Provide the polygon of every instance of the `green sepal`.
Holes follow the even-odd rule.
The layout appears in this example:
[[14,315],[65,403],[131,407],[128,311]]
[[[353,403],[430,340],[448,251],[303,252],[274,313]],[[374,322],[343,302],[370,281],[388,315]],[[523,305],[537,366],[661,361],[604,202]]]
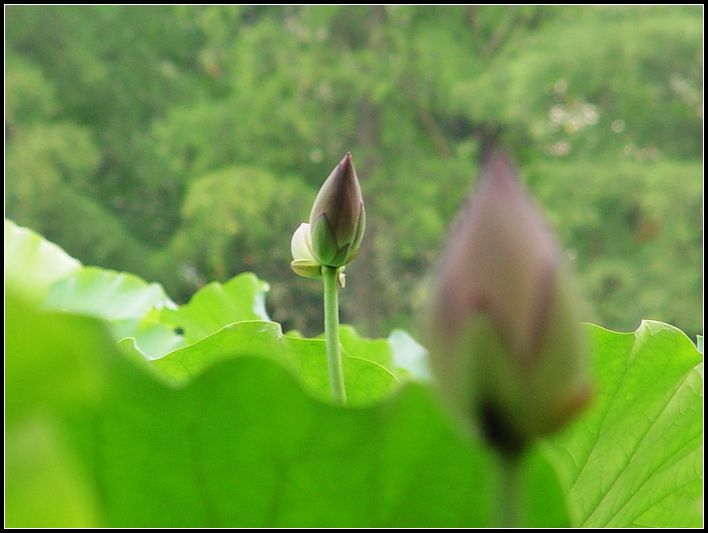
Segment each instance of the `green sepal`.
[[321,265],[315,261],[307,260],[303,260],[301,259],[292,261],[290,266],[295,273],[300,276],[312,279],[317,279],[321,278]]

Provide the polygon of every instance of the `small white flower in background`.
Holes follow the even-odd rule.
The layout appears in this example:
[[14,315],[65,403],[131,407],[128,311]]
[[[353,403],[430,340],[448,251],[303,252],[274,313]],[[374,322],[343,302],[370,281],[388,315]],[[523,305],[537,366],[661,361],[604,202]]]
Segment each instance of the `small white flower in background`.
[[317,279],[321,277],[321,265],[314,257],[311,250],[310,227],[310,223],[301,223],[293,235],[291,242],[291,251],[293,259],[291,263],[291,267],[296,274],[308,278]]

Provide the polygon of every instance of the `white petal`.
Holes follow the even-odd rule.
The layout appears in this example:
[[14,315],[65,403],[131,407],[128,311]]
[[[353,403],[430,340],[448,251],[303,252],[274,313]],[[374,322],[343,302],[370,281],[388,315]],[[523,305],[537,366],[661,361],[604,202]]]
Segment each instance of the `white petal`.
[[302,222],[293,235],[291,242],[291,252],[294,260],[308,260],[315,261],[315,260],[311,252],[310,237],[310,224]]

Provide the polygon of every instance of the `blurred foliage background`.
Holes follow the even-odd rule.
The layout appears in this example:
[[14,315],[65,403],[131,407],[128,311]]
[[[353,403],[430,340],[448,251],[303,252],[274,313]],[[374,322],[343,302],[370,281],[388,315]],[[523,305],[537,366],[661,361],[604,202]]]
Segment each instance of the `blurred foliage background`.
[[241,271],[253,271],[272,284],[269,309],[274,319],[309,333],[321,331],[320,284],[291,274],[289,240],[299,223],[306,220],[318,187],[347,150],[352,150],[367,205],[367,233],[360,257],[347,268],[349,284],[342,298],[344,320],[371,334],[383,334],[396,325],[414,330],[430,281],[431,271],[452,220],[475,179],[480,145],[498,138],[512,149],[527,185],[542,204],[568,251],[594,313],[587,318],[610,328],[633,329],[642,317],[670,322],[695,335],[702,327],[702,7],[166,7],[53,7],[15,6],[6,8],[6,216],[43,234],[85,263],[130,271],[163,284],[174,300],[183,301],[208,280],[224,280]]

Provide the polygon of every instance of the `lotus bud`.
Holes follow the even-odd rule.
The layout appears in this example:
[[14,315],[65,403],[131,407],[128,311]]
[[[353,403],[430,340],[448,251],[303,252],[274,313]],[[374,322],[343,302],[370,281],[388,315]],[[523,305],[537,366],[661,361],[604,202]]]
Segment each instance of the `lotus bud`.
[[314,202],[310,217],[310,240],[312,256],[321,264],[332,267],[340,267],[350,262],[358,252],[363,237],[365,226],[365,211],[359,183],[352,161],[351,153],[347,153],[342,160],[333,170],[321,188]]
[[504,453],[517,453],[534,437],[552,432],[566,423],[589,400],[590,388],[585,346],[577,302],[564,256],[551,231],[521,186],[511,161],[500,149],[494,149],[485,161],[477,191],[465,207],[451,236],[440,265],[439,279],[431,307],[431,364],[442,391],[456,409],[496,447]]

